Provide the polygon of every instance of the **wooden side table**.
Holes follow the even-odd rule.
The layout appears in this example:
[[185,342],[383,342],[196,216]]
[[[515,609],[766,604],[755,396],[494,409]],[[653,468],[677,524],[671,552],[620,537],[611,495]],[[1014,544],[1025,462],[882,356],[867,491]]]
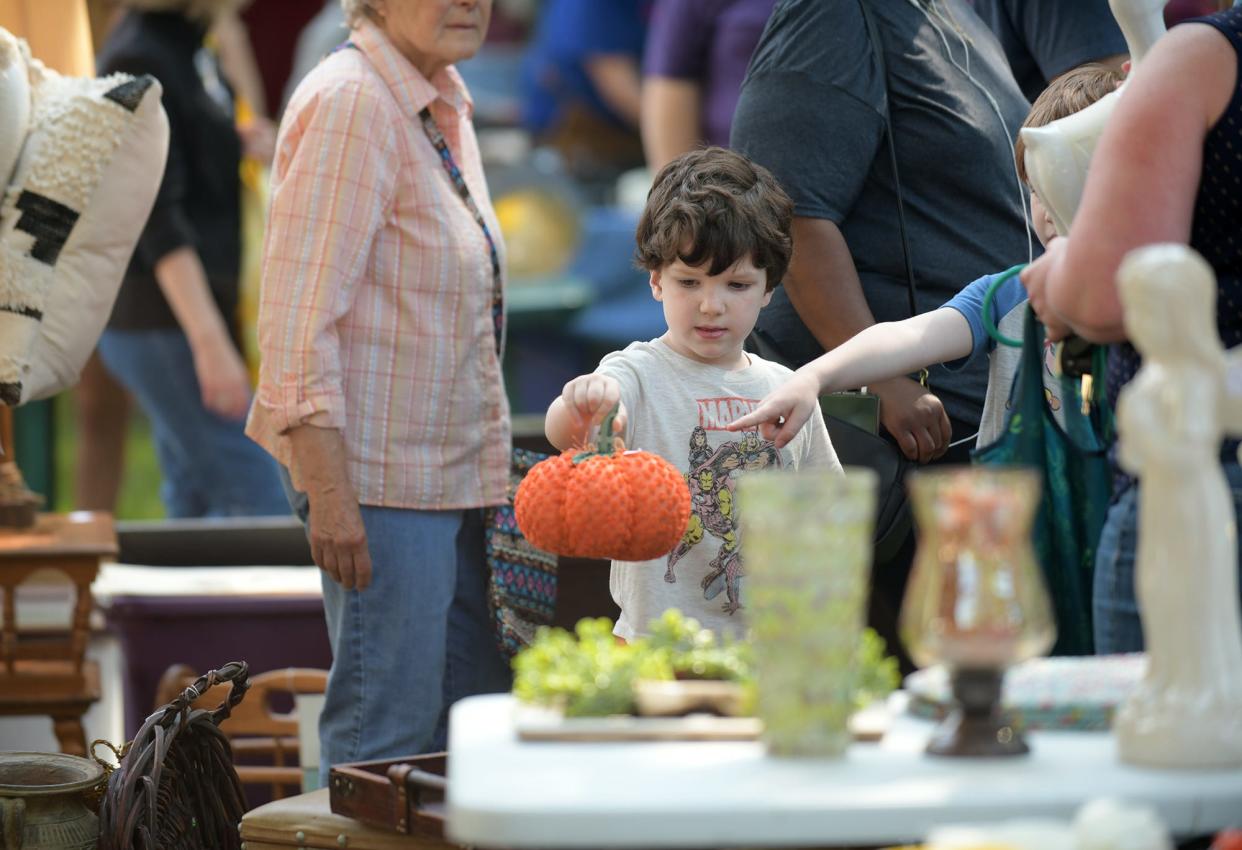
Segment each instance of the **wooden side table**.
[[[102,559],[115,557],[118,549],[112,516],[104,513],[79,512],[67,514],[41,514],[32,529],[0,530],[0,589],[3,593],[3,627],[0,633],[0,716],[49,715],[62,752],[79,755],[87,754],[81,716],[101,696],[98,665],[85,659],[92,599],[90,589]],[[51,569],[66,575],[75,587],[72,619],[68,631],[22,631],[17,625],[16,589],[37,571]]]

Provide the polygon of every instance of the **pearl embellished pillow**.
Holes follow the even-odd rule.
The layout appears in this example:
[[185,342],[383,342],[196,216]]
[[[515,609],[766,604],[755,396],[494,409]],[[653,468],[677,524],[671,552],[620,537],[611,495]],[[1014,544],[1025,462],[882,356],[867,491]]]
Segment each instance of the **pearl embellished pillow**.
[[[0,64],[15,54],[24,65],[30,96],[28,128],[0,204],[0,403],[14,405],[52,395],[75,383],[109,317],[122,277],[150,212],[163,175],[168,143],[168,122],[160,103],[161,87],[154,78],[118,74],[99,79],[65,78],[30,57],[25,44],[0,28]],[[14,72],[12,61],[0,67],[0,85]],[[0,157],[10,141],[0,130]]]

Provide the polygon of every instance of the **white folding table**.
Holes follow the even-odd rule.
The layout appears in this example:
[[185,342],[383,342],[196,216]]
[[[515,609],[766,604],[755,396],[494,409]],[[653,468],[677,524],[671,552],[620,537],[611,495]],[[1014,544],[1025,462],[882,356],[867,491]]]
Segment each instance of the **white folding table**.
[[1113,736],[1104,733],[1038,732],[1028,734],[1031,755],[1007,760],[931,758],[921,752],[933,724],[899,713],[881,744],[854,744],[842,760],[772,759],[758,742],[590,743],[522,743],[515,734],[512,697],[496,695],[464,699],[451,710],[447,803],[447,837],[467,845],[514,848],[762,847],[884,845],[920,841],[936,825],[1033,817],[1069,819],[1086,800],[1111,796],[1153,806],[1177,836],[1191,836],[1242,823],[1242,771],[1170,771],[1136,768],[1118,762]]

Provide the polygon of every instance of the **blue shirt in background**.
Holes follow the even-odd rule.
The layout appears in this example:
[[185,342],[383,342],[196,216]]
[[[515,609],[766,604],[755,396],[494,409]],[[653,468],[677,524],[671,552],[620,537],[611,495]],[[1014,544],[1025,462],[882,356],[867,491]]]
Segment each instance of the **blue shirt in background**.
[[538,133],[553,127],[569,104],[578,103],[619,125],[626,123],[605,105],[587,75],[584,66],[588,57],[606,55],[630,55],[640,64],[652,0],[547,0],[523,66],[523,82],[525,93],[523,120],[528,129]]

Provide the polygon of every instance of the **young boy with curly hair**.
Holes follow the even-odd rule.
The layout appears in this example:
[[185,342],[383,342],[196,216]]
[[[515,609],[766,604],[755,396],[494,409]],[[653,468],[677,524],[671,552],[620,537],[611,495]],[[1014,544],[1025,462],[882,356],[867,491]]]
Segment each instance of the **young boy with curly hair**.
[[820,414],[814,411],[806,428],[780,448],[753,431],[732,434],[727,428],[791,376],[791,370],[744,351],[743,344],[788,266],[791,250],[792,202],[768,171],[732,151],[714,147],[686,153],[658,173],[637,229],[638,263],[649,272],[652,296],[662,304],[668,329],[661,337],[605,356],[594,373],[572,379],[547,411],[546,436],[560,450],[582,441],[616,404],[621,404],[614,426],[628,446],[657,453],[683,471],[692,493],[692,515],[683,539],[667,557],[644,563],[612,562],[611,591],[622,611],[614,632],[623,639],[637,638],[666,609],[676,607],[714,631],[740,633],[744,570],[734,492],[738,477],[753,469],[841,469]]

